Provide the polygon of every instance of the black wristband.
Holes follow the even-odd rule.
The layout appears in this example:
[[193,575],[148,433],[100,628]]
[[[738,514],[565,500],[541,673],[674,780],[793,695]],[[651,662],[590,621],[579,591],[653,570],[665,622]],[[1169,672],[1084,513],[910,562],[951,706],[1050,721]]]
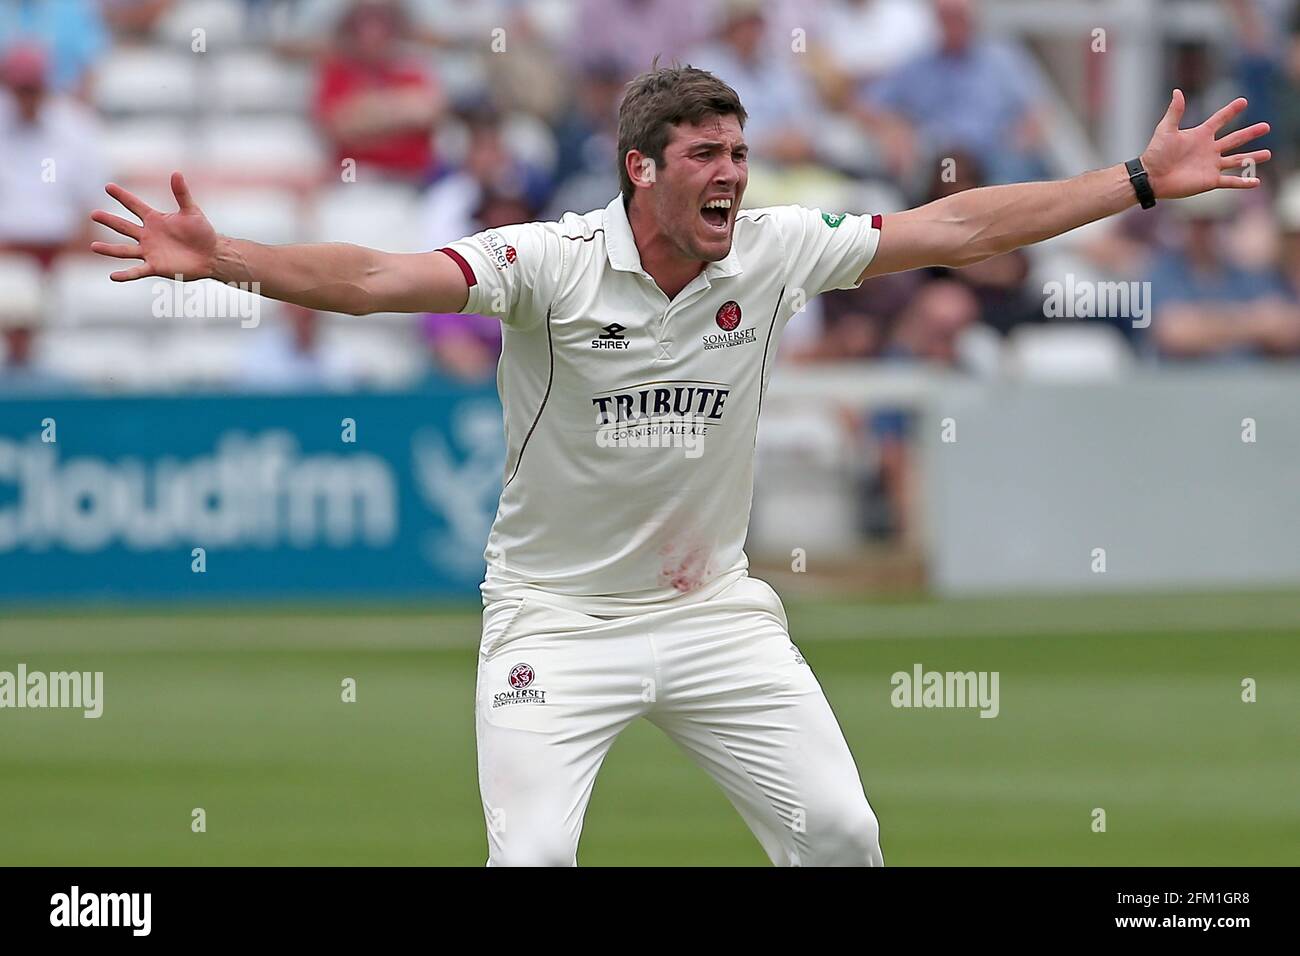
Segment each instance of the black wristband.
[[1135,158],[1124,163],[1130,179],[1142,209],[1148,209],[1156,205],[1156,199],[1147,173],[1142,165],[1140,158]]

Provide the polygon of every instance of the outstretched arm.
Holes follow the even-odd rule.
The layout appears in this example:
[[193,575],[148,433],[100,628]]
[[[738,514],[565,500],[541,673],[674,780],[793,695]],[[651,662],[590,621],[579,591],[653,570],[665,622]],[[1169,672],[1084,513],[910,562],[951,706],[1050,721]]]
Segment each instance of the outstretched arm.
[[[933,265],[961,267],[1052,237],[1122,211],[1137,201],[1123,163],[1061,181],[1013,184],[966,190],[914,209],[884,216],[878,249],[863,278]],[[1248,106],[1242,97],[1225,106],[1201,125],[1184,131],[1178,128],[1186,104],[1182,92],[1175,89],[1170,105],[1141,158],[1157,200],[1183,198],[1218,188],[1250,189],[1259,185],[1258,177],[1229,175],[1226,171],[1264,162],[1271,157],[1269,149],[1232,153],[1270,130],[1268,123],[1258,123],[1216,139],[1217,133]]]
[[211,278],[222,282],[254,284],[259,294],[313,309],[359,315],[377,312],[457,312],[465,306],[469,290],[460,268],[444,253],[395,254],[344,243],[299,244],[272,246],[219,235],[195,203],[180,172],[171,176],[171,186],[179,210],[164,214],[114,183],[107,186],[107,192],[139,219],[139,223],[101,210],[90,217],[133,241],[126,243],[93,242],[91,251],[113,258],[143,260],[141,264],[111,273],[110,279],[120,282],[155,276],[188,280]]

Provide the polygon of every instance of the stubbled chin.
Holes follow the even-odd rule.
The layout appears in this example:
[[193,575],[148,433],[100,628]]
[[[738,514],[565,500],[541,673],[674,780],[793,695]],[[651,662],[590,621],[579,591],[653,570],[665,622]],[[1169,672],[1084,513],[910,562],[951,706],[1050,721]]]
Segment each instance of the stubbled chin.
[[732,242],[730,235],[716,238],[701,245],[698,251],[699,257],[705,262],[719,261],[729,254]]

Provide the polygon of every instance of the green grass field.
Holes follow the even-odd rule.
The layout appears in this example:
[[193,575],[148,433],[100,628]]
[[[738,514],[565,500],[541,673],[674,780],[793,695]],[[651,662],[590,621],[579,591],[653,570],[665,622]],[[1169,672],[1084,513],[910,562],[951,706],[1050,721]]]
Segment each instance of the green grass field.
[[[880,820],[887,865],[1295,864],[1300,840],[1300,594],[1223,595],[866,603],[788,602],[792,632],[837,712]],[[0,669],[105,671],[105,716],[91,721],[72,711],[0,710],[0,865],[291,864],[483,865],[487,847],[476,784],[472,713],[478,613],[465,609],[114,613],[0,614]],[[619,738],[597,782],[578,859],[586,865],[765,865],[767,859],[718,789],[651,725],[640,721]],[[891,708],[889,676],[918,662],[933,670],[999,670],[1001,714],[982,720],[972,711]],[[344,676],[358,680],[358,703],[339,701]],[[207,833],[191,833],[191,809],[206,809]],[[1257,681],[1258,702],[1241,701],[1241,681]],[[1105,809],[1107,832],[1091,832],[1092,810]]]

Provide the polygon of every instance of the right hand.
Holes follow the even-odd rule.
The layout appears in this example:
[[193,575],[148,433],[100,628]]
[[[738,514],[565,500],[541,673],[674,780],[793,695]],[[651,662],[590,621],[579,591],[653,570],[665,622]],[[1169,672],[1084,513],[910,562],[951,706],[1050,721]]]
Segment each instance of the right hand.
[[190,280],[213,277],[220,238],[191,196],[181,172],[173,172],[170,185],[179,207],[177,212],[164,213],[154,209],[138,197],[113,183],[105,191],[139,219],[140,224],[101,210],[92,213],[91,219],[135,241],[130,243],[91,242],[91,252],[114,258],[143,260],[143,264],[111,273],[112,281],[123,282],[152,276]]

